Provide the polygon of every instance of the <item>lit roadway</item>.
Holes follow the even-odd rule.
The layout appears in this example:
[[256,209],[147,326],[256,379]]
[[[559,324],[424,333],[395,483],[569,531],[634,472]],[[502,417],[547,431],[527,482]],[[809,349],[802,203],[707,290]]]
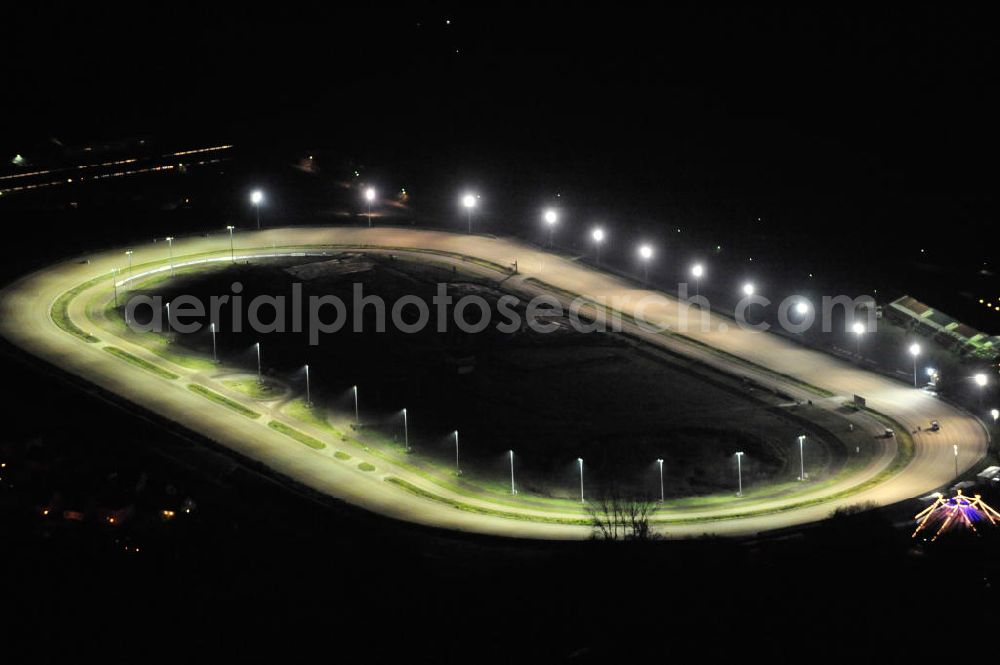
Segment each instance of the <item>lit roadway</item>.
[[[353,457],[349,462],[334,459],[332,447],[317,452],[266,426],[274,418],[323,439],[331,437],[227,389],[210,374],[181,367],[103,329],[87,318],[86,303],[98,289],[109,290],[112,269],[126,267],[125,247],[56,264],[21,279],[0,292],[0,333],[20,348],[140,406],[172,420],[313,489],[383,515],[444,528],[512,536],[544,538],[580,538],[590,536],[589,527],[530,520],[534,517],[580,517],[560,507],[556,509],[507,499],[469,498],[352,447],[347,449]],[[846,495],[833,496],[876,476],[890,463],[896,446],[888,440],[874,460],[856,473],[809,491],[807,483],[798,494],[761,500],[743,506],[741,500],[658,517],[710,520],[661,525],[656,529],[670,537],[706,533],[746,534],[824,519],[837,507],[868,502],[883,505],[925,494],[955,479],[954,443],[960,446],[959,468],[966,471],[987,452],[988,435],[976,418],[928,394],[774,335],[741,330],[729,318],[712,315],[709,332],[694,326],[684,334],[726,354],[721,354],[671,335],[634,332],[649,341],[805,400],[810,398],[820,407],[835,408],[854,394],[864,395],[869,405],[914,432],[915,452],[909,464],[880,482]],[[409,249],[447,252],[508,266],[516,261],[520,274],[507,280],[505,287],[528,294],[550,290],[564,301],[566,291],[593,299],[632,298],[618,309],[629,315],[645,292],[619,278],[511,240],[418,230],[337,228],[295,229],[243,233],[236,235],[236,257],[278,252],[335,251],[339,247],[361,246],[399,253]],[[174,262],[179,265],[208,255],[228,260],[231,240],[225,231],[209,238],[180,238],[173,241]],[[101,340],[91,344],[57,327],[49,314],[59,295],[98,276],[108,278],[72,299],[68,313],[77,326]],[[255,421],[205,399],[186,388],[189,383],[202,384],[265,414]],[[136,273],[167,265],[168,244],[161,242],[132,247]],[[413,494],[384,481],[387,476],[401,478],[437,496],[486,510],[516,513],[521,519],[465,510]],[[166,379],[119,359],[101,349],[112,344],[180,376],[177,380]],[[657,305],[646,308],[644,319],[677,328],[677,301],[661,294]],[[774,373],[783,374],[835,393],[837,397],[823,398]],[[500,278],[502,274],[479,263],[462,262],[463,270]],[[461,261],[438,254],[416,253],[411,256],[436,262]],[[356,467],[359,461],[369,461],[378,468],[367,474]],[[825,495],[831,499],[793,508],[794,504]],[[941,422],[941,432],[925,431],[931,418]],[[873,422],[860,415],[855,422],[872,432]]]

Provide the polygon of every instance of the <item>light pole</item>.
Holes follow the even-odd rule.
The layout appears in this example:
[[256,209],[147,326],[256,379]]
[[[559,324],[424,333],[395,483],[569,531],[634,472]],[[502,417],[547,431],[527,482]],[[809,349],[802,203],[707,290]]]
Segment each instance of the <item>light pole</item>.
[[166,310],[166,314],[167,330],[169,333],[172,329],[172,324],[170,316],[170,304],[168,301],[165,306]]
[[454,430],[455,451],[456,469],[457,475],[462,475],[462,473],[459,462],[459,437],[458,430]]
[[114,307],[117,308],[118,306],[117,280],[117,269],[113,268],[111,272],[112,279],[114,291]]
[[653,250],[651,246],[646,244],[639,246],[638,253],[643,265],[644,275],[644,279],[643,281],[648,283],[648,270],[649,262],[653,255]]
[[695,280],[696,290],[695,296],[697,297],[700,295],[700,280],[704,273],[704,266],[699,263],[695,263],[691,269],[691,273]]
[[745,452],[736,452],[737,461],[738,467],[738,492],[737,496],[743,496],[742,487],[742,480],[741,459]]
[[859,322],[855,322],[852,327],[852,331],[856,337],[856,355],[860,356],[860,343],[861,337],[866,331],[866,327],[863,323]]
[[976,384],[979,388],[979,407],[982,408],[983,390],[988,382],[987,376],[983,373],[979,373],[974,376],[974,380]]
[[262,377],[261,349],[260,343],[258,341],[255,345],[256,347],[258,370],[258,382],[263,384]]
[[511,494],[514,495],[516,494],[514,475],[514,454],[513,450],[509,450],[510,471],[511,483]]
[[356,422],[356,426],[360,425],[359,410],[358,386],[354,384],[353,389],[354,400],[355,406]]
[[210,329],[212,340],[213,358],[213,362],[217,364],[218,362],[217,352],[216,335],[216,327],[213,321],[210,325]]
[[370,229],[372,226],[372,216],[371,209],[372,203],[376,196],[376,192],[374,188],[368,187],[365,192],[365,197],[367,204],[367,209],[368,225]]
[[171,276],[175,275],[174,274],[174,269],[172,251],[172,242],[174,238],[170,236],[166,237],[168,243],[169,260],[170,266]]
[[307,392],[307,405],[311,406],[311,396],[310,375],[309,366],[307,363],[305,366],[306,392]]
[[664,492],[663,469],[663,459],[656,459],[659,469],[659,473],[660,489],[661,497],[660,502],[663,503],[664,501]]
[[235,263],[234,244],[234,236],[233,238],[234,226],[232,225],[227,225],[226,228],[228,230],[230,238],[231,260],[232,263]]
[[798,439],[800,450],[800,474],[799,481],[805,481],[804,464],[804,445],[805,435],[799,435]]
[[917,357],[921,354],[921,349],[920,344],[914,343],[909,346],[909,352],[913,359],[913,383],[915,388],[919,387],[918,386],[917,375]]
[[128,258],[128,274],[131,275],[132,271],[132,257],[134,253],[132,249],[124,251]]
[[257,231],[261,230],[260,211],[260,205],[264,198],[261,190],[257,189],[252,192],[250,199],[255,208]]
[[584,496],[583,468],[583,458],[578,458],[579,473],[580,481],[580,497],[581,503],[585,503]]
[[959,476],[959,448],[958,444],[954,444],[953,447],[954,452],[955,470],[955,474],[956,480]]
[[476,205],[477,197],[471,193],[463,195],[462,204],[466,209],[467,213],[468,232],[471,236],[472,212]]
[[591,236],[595,245],[596,259],[596,263],[600,266],[600,249],[605,237],[605,234],[602,228],[598,227],[593,229]]
[[408,422],[407,409],[403,407],[402,412],[404,423],[404,436],[405,452],[410,452],[410,447],[408,441]]
[[550,209],[545,211],[542,218],[548,227],[548,245],[550,248],[553,244],[553,239],[554,229],[558,221],[558,216],[556,212]]

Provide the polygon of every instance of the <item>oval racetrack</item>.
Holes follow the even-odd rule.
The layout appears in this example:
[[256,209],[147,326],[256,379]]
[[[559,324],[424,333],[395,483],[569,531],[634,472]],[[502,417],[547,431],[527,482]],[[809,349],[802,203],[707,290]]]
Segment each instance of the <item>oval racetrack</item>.
[[[376,472],[359,471],[356,463],[367,459],[360,453],[350,465],[302,445],[266,425],[268,418],[253,420],[191,392],[189,384],[213,385],[209,376],[175,365],[96,326],[86,317],[84,292],[70,302],[68,312],[73,324],[101,340],[90,343],[56,325],[50,311],[60,295],[103,275],[109,288],[112,270],[128,264],[122,247],[79,259],[57,264],[22,278],[0,292],[0,332],[17,347],[254,460],[310,488],[386,516],[444,528],[510,536],[544,538],[583,538],[591,534],[587,525],[561,523],[543,508],[456,494],[383,459],[372,459]],[[953,443],[960,446],[959,468],[968,469],[986,454],[989,435],[976,418],[926,393],[775,335],[742,330],[726,317],[712,315],[710,331],[688,330],[683,337],[632,331],[649,342],[776,388],[799,399],[811,399],[831,407],[862,394],[870,407],[913,431],[934,419],[941,421],[941,432],[914,432],[914,455],[906,466],[883,480],[853,493],[846,491],[875,476],[891,462],[891,451],[862,471],[816,491],[759,503],[746,512],[737,504],[686,514],[687,521],[663,522],[656,530],[669,536],[751,533],[820,520],[837,507],[868,502],[883,505],[921,495],[954,480]],[[489,264],[518,265],[518,272],[506,285],[528,293],[552,293],[564,301],[570,293],[610,303],[617,298],[631,301],[615,308],[630,316],[644,292],[624,280],[515,241],[410,229],[296,228],[243,233],[235,236],[237,257],[361,247],[374,251],[406,252],[435,261],[462,263],[463,269],[506,278]],[[208,238],[176,239],[172,246],[177,265],[208,257],[229,260],[230,236],[224,233]],[[161,241],[132,248],[136,272],[163,269],[168,259],[168,246]],[[643,319],[678,329],[677,301],[663,295],[643,311]],[[165,378],[117,358],[102,348],[110,344],[178,375],[177,379]],[[434,500],[385,481],[387,477],[402,479],[439,499]],[[833,393],[834,397],[821,398],[801,386],[806,383]]]

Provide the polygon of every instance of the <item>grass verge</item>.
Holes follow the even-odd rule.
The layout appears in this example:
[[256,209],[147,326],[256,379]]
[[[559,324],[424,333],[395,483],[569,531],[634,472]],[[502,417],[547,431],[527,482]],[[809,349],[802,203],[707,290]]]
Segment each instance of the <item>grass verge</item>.
[[104,350],[114,356],[136,366],[151,372],[165,379],[172,380],[179,378],[178,375],[173,373],[145,360],[119,348],[111,346],[104,346]]
[[260,414],[216,392],[202,386],[195,384],[189,384],[188,389],[216,403],[226,407],[249,418],[254,419],[258,418]]
[[326,447],[326,444],[307,434],[293,428],[279,421],[272,420],[268,423],[268,427],[285,435],[307,446],[316,450],[320,450]]

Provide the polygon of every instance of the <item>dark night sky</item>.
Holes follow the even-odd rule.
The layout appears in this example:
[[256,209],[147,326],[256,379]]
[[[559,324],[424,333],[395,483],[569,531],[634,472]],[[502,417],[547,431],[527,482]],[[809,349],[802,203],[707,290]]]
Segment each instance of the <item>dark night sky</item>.
[[[880,243],[904,244],[903,254],[928,244],[945,245],[934,228],[985,233],[996,214],[991,158],[998,146],[991,81],[996,49],[987,16],[978,9],[912,5],[889,9],[844,7],[729,8],[687,7],[655,12],[619,7],[587,12],[567,6],[472,10],[443,4],[346,10],[328,3],[311,6],[244,7],[35,5],[19,8],[0,69],[4,82],[3,154],[54,135],[65,141],[113,139],[135,132],[177,139],[180,144],[225,140],[261,148],[328,148],[379,170],[415,191],[449,191],[467,182],[523,209],[558,191],[590,214],[610,214],[652,227],[663,222],[650,212],[670,210],[694,224],[706,218],[740,231],[739,220],[769,215],[792,234],[805,220],[814,229],[855,228],[881,231]],[[968,236],[950,233],[952,264],[965,258]],[[789,245],[818,241],[812,231]],[[972,263],[984,260],[981,243]]]

